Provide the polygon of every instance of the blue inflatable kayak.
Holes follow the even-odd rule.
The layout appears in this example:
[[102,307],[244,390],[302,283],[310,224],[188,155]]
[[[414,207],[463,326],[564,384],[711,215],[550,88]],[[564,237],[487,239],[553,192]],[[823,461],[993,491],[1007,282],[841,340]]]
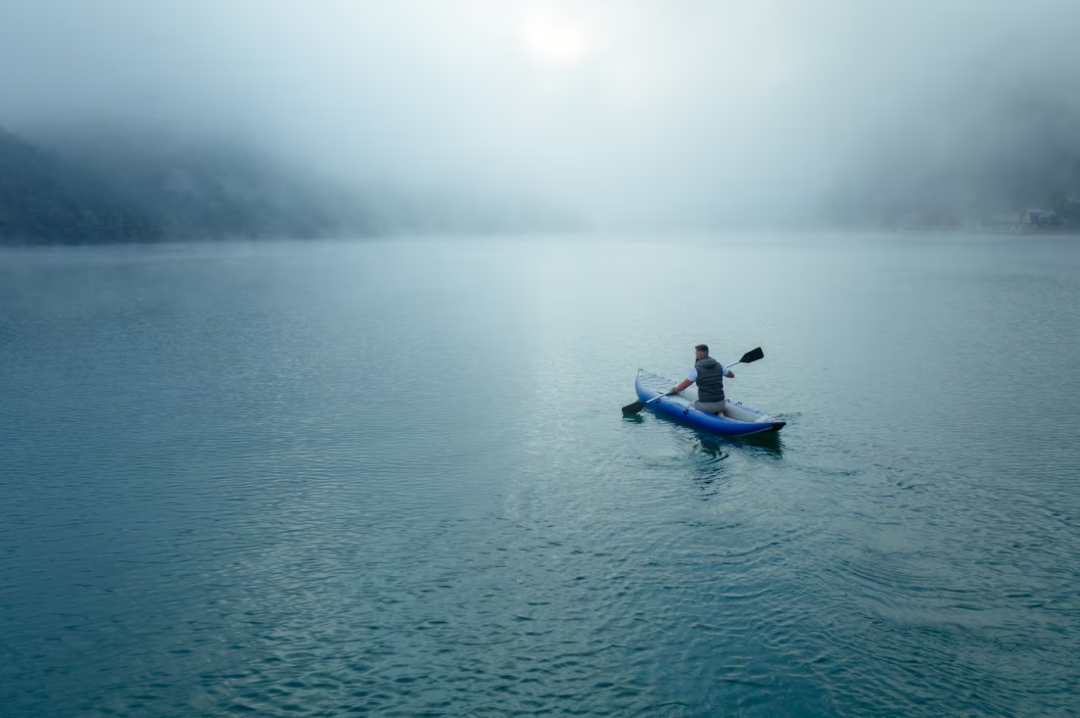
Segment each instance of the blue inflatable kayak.
[[[691,407],[697,399],[696,386],[692,385],[678,395],[665,396],[647,405],[656,411],[699,429],[727,436],[743,436],[778,431],[785,426],[786,422],[774,420],[761,411],[727,400],[723,418]],[[648,401],[667,392],[678,383],[666,378],[639,369],[635,384],[637,395],[641,401]]]

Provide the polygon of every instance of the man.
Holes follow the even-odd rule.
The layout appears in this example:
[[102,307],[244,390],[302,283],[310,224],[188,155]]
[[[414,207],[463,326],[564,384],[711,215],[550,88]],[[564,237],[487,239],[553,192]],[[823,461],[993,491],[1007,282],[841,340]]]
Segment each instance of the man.
[[735,375],[731,371],[709,356],[709,349],[707,345],[702,344],[695,346],[696,354],[696,361],[687,378],[677,386],[671,389],[672,393],[677,394],[696,382],[698,389],[699,400],[693,403],[693,407],[702,411],[724,417],[725,399],[723,384],[723,378],[733,379]]

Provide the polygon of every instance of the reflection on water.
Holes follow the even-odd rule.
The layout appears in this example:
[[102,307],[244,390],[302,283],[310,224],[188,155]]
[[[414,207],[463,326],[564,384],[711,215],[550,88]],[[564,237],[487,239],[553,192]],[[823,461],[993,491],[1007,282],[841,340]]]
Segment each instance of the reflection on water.
[[[717,238],[679,246],[624,242],[419,242],[186,247],[10,254],[0,264],[0,542],[0,602],[5,620],[0,665],[0,712],[7,718],[47,715],[506,715],[518,713],[769,716],[1073,715],[1077,704],[1080,493],[1076,493],[1080,250],[1073,244],[969,239],[910,245],[883,238],[759,238]],[[639,365],[677,377],[702,340],[724,357],[761,344],[768,358],[740,370],[728,393],[789,421],[783,432],[733,440],[707,435],[651,413],[621,418]],[[723,306],[711,308],[709,277],[627,293],[616,283],[669,252],[725,269]],[[1006,361],[1019,345],[1035,353],[1021,365]],[[1025,398],[1000,411],[1003,394]]]
[[747,436],[741,442],[745,450],[752,453],[756,453],[777,458],[782,458],[784,443],[781,432],[771,432],[762,434]]

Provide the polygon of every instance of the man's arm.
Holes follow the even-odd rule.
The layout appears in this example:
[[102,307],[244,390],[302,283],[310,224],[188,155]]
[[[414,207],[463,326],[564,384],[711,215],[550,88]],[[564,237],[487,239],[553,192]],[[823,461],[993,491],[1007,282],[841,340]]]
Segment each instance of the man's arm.
[[690,379],[684,379],[680,384],[675,387],[671,388],[671,393],[675,394],[680,392],[684,390],[688,387],[693,383]]
[[725,375],[725,378],[733,379],[735,376],[733,372],[729,369]]

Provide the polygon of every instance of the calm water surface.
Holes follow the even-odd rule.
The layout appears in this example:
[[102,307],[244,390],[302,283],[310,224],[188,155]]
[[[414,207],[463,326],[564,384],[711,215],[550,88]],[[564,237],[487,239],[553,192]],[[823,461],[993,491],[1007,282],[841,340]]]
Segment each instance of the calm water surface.
[[[190,246],[0,253],[0,716],[48,716],[629,715],[652,716],[1080,716],[1080,371],[1080,241],[909,237],[704,237],[672,242],[536,240]],[[735,442],[705,436],[651,414],[624,420],[638,366],[681,380],[702,340],[725,362],[763,345],[765,361],[737,369],[728,394],[789,421],[778,439]]]

